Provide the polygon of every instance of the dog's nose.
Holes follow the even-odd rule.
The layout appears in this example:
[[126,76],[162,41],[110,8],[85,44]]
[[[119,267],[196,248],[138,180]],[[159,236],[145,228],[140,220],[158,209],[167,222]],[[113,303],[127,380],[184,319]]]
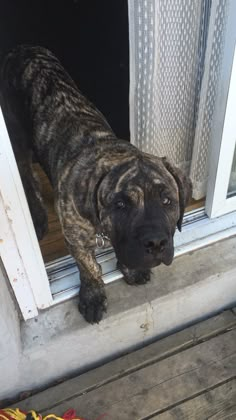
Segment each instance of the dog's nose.
[[158,236],[150,236],[152,237],[145,238],[143,242],[144,247],[146,252],[152,254],[158,252],[163,252],[165,249],[168,243],[168,239],[166,237]]

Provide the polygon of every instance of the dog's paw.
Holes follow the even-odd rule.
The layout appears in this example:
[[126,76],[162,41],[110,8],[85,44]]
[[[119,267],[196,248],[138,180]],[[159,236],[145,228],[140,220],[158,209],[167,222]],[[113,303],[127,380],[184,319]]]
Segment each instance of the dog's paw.
[[148,270],[137,270],[129,269],[126,267],[125,267],[118,263],[118,267],[119,269],[122,273],[124,277],[124,280],[130,285],[141,285],[145,284],[149,281],[150,281],[151,274],[151,270],[147,269]]
[[93,281],[93,283],[87,282],[82,282],[81,285],[79,295],[79,310],[87,322],[91,323],[91,324],[100,322],[103,316],[104,312],[106,312],[107,306],[107,300],[103,284]]

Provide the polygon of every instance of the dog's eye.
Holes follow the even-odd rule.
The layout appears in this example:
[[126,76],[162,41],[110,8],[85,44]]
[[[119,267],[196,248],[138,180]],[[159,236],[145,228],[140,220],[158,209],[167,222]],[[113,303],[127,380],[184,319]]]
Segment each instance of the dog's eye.
[[171,200],[167,197],[163,197],[162,199],[162,203],[165,205],[170,205],[171,204]]
[[124,209],[126,206],[123,200],[118,200],[116,203],[116,207],[119,209]]

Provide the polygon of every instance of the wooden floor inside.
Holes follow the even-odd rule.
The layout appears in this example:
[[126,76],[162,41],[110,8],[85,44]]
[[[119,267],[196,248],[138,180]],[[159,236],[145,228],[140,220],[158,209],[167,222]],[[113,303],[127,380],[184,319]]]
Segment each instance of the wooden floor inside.
[[16,406],[26,410],[34,408],[44,415],[51,413],[59,415],[72,408],[76,410],[78,416],[90,420],[102,419],[113,420],[146,420],[150,419],[165,420],[205,420],[236,419],[236,310],[232,309],[160,340],[139,350],[117,359],[89,372],[67,381],[20,402]]
[[[40,178],[42,186],[42,194],[46,205],[48,210],[48,214],[49,230],[48,234],[39,242],[43,258],[45,263],[51,261],[69,254],[65,245],[60,225],[60,223],[54,208],[54,203],[53,194],[51,186],[47,177],[38,164],[34,164],[34,168],[37,172]],[[186,210],[186,212],[203,207],[205,200],[203,199],[197,201],[192,199],[192,201]]]

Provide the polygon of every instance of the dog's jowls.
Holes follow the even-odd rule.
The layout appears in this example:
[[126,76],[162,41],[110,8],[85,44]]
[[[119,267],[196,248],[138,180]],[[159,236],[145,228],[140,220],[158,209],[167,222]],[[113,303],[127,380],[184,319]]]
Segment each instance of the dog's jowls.
[[80,269],[81,285],[79,300],[79,309],[87,321],[93,323],[101,320],[107,304],[101,269],[95,258],[96,234],[103,234],[108,237],[115,250],[120,270],[128,284],[141,284],[149,281],[151,268],[163,263],[167,265],[171,264],[173,257],[173,236],[177,225],[180,230],[185,207],[191,194],[191,182],[178,169],[174,167],[164,158],[159,158],[143,153],[126,141],[117,139],[103,115],[80,93],[75,84],[52,53],[41,47],[20,46],[8,54],[3,61],[0,81],[1,103],[21,175],[38,238],[43,236],[47,229],[47,214],[41,197],[39,183],[32,169],[32,153],[47,174],[53,186],[56,208],[69,252],[76,260]]

